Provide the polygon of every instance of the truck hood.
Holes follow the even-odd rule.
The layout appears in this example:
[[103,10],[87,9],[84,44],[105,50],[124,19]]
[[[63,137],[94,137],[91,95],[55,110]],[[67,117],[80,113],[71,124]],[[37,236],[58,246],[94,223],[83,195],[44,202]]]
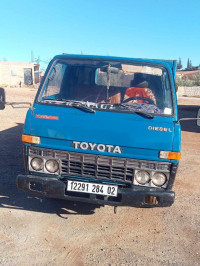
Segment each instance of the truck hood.
[[[172,147],[174,135],[174,128],[173,119],[169,117],[154,116],[153,120],[136,114],[132,114],[111,112],[98,111],[95,113],[88,113],[78,109],[62,107],[42,105],[36,105],[31,114],[31,119],[26,119],[30,121],[30,132],[27,132],[26,127],[25,128],[24,133],[42,137],[40,146],[49,148],[85,152],[102,153],[95,149],[84,150],[74,146],[72,142],[83,142],[95,144],[111,145],[114,147],[119,146],[122,151],[122,154],[115,153],[114,156],[133,157],[137,157],[154,160],[158,159],[159,150],[164,150],[171,151]],[[108,151],[104,151],[103,154],[108,156]]]

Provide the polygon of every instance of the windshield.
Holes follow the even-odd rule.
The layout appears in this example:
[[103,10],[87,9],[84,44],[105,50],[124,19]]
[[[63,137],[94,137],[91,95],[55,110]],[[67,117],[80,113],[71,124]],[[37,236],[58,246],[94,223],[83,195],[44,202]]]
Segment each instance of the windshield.
[[68,60],[56,60],[53,64],[50,70],[39,95],[37,101],[48,104],[63,105],[73,107],[77,104],[82,107],[92,108],[92,110],[100,110],[122,112],[139,112],[162,115],[173,115],[172,94],[171,87],[167,72],[165,68],[148,65],[136,65],[129,63],[110,61],[84,60],[66,59]]

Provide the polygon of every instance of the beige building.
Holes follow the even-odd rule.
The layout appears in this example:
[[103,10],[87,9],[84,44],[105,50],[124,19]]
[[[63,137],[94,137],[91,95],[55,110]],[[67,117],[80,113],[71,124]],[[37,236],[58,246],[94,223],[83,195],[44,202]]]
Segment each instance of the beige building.
[[0,85],[9,86],[19,86],[21,83],[21,86],[26,85],[31,85],[35,84],[35,76],[34,71],[38,71],[39,69],[39,65],[36,65],[33,63],[13,62],[0,62]]

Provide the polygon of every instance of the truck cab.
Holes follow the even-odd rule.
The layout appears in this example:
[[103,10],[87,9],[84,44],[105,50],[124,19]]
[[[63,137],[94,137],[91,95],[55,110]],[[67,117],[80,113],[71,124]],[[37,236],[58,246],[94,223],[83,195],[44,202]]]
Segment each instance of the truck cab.
[[167,60],[138,59],[103,56],[69,55],[57,55],[49,64],[34,101],[33,107],[28,110],[22,137],[26,175],[17,176],[17,184],[19,189],[48,197],[105,205],[106,204],[116,206],[120,205],[140,207],[166,207],[173,204],[175,195],[172,189],[180,158],[181,138],[180,124],[178,120],[176,90],[175,85],[176,62]]

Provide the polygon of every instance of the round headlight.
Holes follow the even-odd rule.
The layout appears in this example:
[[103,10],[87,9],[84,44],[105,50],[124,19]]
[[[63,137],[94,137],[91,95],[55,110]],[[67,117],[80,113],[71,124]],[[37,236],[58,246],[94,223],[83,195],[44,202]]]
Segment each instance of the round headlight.
[[43,169],[43,164],[44,166],[43,159],[39,158],[40,157],[36,157],[32,159],[30,165],[31,163],[31,167],[36,171],[39,171]]
[[162,173],[156,173],[152,176],[151,180],[152,179],[153,184],[157,186],[161,186],[165,184],[166,180],[166,176]]
[[47,160],[45,166],[48,172],[53,173],[57,172],[59,168],[59,165],[57,161],[53,159],[49,159],[48,162]]
[[150,178],[150,176],[148,172],[144,171],[139,171],[135,174],[135,178],[138,183],[144,185],[149,182]]

